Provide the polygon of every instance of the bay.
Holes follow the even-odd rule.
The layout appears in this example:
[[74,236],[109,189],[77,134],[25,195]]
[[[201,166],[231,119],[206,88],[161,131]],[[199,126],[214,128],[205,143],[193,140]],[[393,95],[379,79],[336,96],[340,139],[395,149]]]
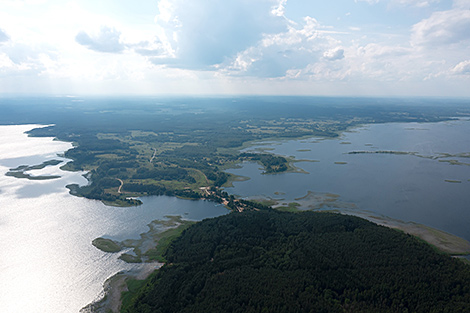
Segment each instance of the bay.
[[[51,138],[30,138],[23,132],[42,125],[16,125],[14,126],[0,126],[0,282],[0,295],[1,311],[9,313],[24,312],[78,312],[81,308],[100,297],[105,280],[120,271],[138,268],[140,265],[130,265],[118,259],[119,254],[104,253],[91,245],[92,240],[100,236],[120,240],[137,237],[148,230],[147,224],[153,220],[164,219],[168,215],[179,215],[186,219],[195,220],[218,216],[229,212],[223,207],[211,202],[183,200],[172,197],[142,197],[143,205],[138,207],[120,208],[106,206],[100,202],[71,196],[65,186],[72,183],[87,184],[82,172],[63,172],[59,167],[69,161],[58,155],[73,147],[70,143],[55,141]],[[31,180],[5,176],[8,171],[21,165],[39,165],[48,160],[62,160],[61,164],[27,172],[33,176],[50,176],[57,175],[61,178],[46,180]]]
[[[241,168],[228,170],[230,173],[251,178],[246,181],[233,183],[234,187],[226,188],[227,192],[245,197],[262,197],[277,199],[281,202],[298,201],[312,191],[313,198],[320,199],[317,204],[324,209],[350,210],[371,213],[377,216],[384,216],[408,222],[414,222],[433,227],[470,240],[470,136],[470,121],[463,120],[434,123],[401,123],[373,124],[358,127],[344,133],[338,138],[330,139],[314,138],[280,141],[269,141],[256,144],[244,151],[265,151],[286,156],[291,156],[298,160],[306,160],[294,164],[309,173],[288,173],[265,175],[259,165],[254,163],[244,163]],[[348,154],[354,151],[366,151],[370,153]],[[394,153],[380,153],[386,151]]]

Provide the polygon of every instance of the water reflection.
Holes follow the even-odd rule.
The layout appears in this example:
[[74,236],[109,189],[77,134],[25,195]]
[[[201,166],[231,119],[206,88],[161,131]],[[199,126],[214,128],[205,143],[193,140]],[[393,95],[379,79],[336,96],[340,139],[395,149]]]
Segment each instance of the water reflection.
[[103,235],[121,240],[128,238],[138,238],[139,234],[148,230],[146,225],[152,220],[163,219],[165,215],[181,215],[185,218],[197,220],[227,213],[226,209],[211,202],[182,200],[169,197],[146,197],[142,206],[130,208],[118,208],[106,206],[99,202],[69,195],[65,185],[73,183],[83,184],[87,182],[80,173],[64,172],[59,169],[60,165],[48,167],[40,172],[62,176],[56,180],[34,181],[4,176],[9,169],[22,165],[35,165],[51,159],[59,159],[57,154],[71,148],[71,144],[52,140],[51,138],[29,138],[22,133],[36,126],[22,125],[20,126],[0,126],[0,282],[0,300],[2,312],[76,312],[96,298],[101,292],[104,281],[118,271],[131,269],[139,265],[129,265],[118,259],[119,254],[110,254],[102,252],[91,245],[92,240]]

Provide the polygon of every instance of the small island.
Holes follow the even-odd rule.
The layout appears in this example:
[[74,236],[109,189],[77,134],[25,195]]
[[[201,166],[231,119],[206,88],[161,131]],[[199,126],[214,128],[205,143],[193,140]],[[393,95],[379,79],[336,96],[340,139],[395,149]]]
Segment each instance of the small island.
[[463,183],[461,182],[463,181],[459,180],[445,179],[445,182],[452,183]]
[[385,150],[381,150],[377,151],[351,151],[346,154],[384,154],[403,155],[417,155],[417,152],[405,152],[401,151]]
[[121,251],[122,247],[119,243],[110,239],[102,238],[101,237],[94,239],[92,242],[93,246],[94,246],[104,252],[115,253]]
[[43,164],[28,166],[30,165],[22,165],[15,168],[9,170],[5,175],[21,179],[36,180],[48,180],[60,178],[62,176],[54,175],[45,176],[47,175],[36,176],[32,176],[31,174],[26,173],[27,171],[38,170],[42,169],[48,166],[54,166],[59,164],[64,161],[58,160],[50,160],[42,163]]

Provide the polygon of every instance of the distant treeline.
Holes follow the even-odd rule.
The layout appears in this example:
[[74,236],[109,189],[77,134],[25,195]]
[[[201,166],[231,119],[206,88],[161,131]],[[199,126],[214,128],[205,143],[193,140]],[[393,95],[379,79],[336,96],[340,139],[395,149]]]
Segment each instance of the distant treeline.
[[272,312],[470,312],[470,267],[459,260],[437,253],[428,245],[411,236],[372,223],[356,217],[329,213],[288,213],[269,210],[262,210],[229,215],[203,221],[192,226],[170,245],[165,256],[169,262],[150,277],[141,289],[135,293],[131,301],[125,302],[122,312],[130,313],[139,312],[231,312],[235,313]]

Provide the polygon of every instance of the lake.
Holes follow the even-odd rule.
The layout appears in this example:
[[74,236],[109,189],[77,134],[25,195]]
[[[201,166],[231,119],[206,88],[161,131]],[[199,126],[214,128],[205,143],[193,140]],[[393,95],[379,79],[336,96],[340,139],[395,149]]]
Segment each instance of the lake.
[[[153,220],[164,219],[166,215],[179,215],[186,219],[197,220],[226,214],[229,210],[212,202],[183,200],[167,196],[142,198],[143,203],[140,207],[122,208],[105,206],[102,202],[71,196],[65,186],[72,183],[87,184],[82,172],[66,172],[59,169],[67,160],[57,155],[73,147],[70,143],[55,141],[50,138],[37,138],[27,137],[24,132],[40,125],[19,125],[15,126],[0,126],[0,282],[0,295],[1,311],[9,313],[18,312],[72,312],[77,313],[81,308],[100,297],[105,280],[119,271],[133,269],[140,266],[128,264],[118,259],[119,254],[104,253],[91,245],[93,239],[102,236],[119,240],[130,238],[138,238],[140,233],[148,231],[147,224]],[[38,165],[49,160],[62,160],[61,164],[27,172],[34,176],[47,176],[60,175],[60,179],[42,180],[31,180],[5,176],[9,169],[24,165]]]
[[[314,138],[294,140],[263,142],[244,151],[265,151],[286,156],[293,156],[297,160],[305,160],[294,164],[310,174],[288,173],[269,175],[264,175],[257,163],[244,163],[241,168],[228,170],[233,174],[249,177],[249,181],[233,182],[234,188],[226,188],[227,192],[245,197],[263,197],[277,199],[281,202],[296,201],[310,193],[310,202],[315,202],[317,208],[347,210],[361,212],[368,211],[377,216],[385,216],[405,221],[421,223],[457,235],[470,241],[470,135],[470,123],[467,119],[436,123],[404,123],[374,124],[358,127],[342,134],[341,138],[328,139]],[[393,151],[393,153],[375,153],[381,151]],[[354,151],[367,153],[347,154]]]
[[[127,264],[118,259],[119,254],[104,253],[90,244],[93,239],[102,236],[118,240],[138,238],[139,234],[148,230],[147,225],[151,220],[164,219],[166,215],[179,215],[195,221],[228,213],[225,208],[212,202],[183,200],[172,197],[142,197],[143,206],[128,208],[108,207],[97,201],[71,196],[65,186],[72,183],[87,184],[82,172],[64,172],[58,168],[68,161],[58,155],[71,148],[72,144],[45,138],[28,138],[24,132],[40,125],[21,125],[17,126],[0,126],[0,274],[0,300],[3,312],[76,312],[100,296],[104,281],[119,271],[132,269],[139,266]],[[234,188],[225,188],[228,192],[245,197],[261,196],[277,199],[281,202],[294,201],[313,204],[318,208],[360,211],[369,211],[376,215],[425,224],[470,240],[470,191],[470,136],[470,122],[466,120],[422,124],[412,123],[373,124],[355,128],[334,139],[312,138],[293,140],[262,142],[251,147],[245,151],[266,151],[296,158],[295,165],[308,173],[291,173],[263,175],[259,165],[254,163],[244,163],[241,168],[228,170],[234,174],[250,177],[248,181],[234,183]],[[5,176],[9,169],[24,165],[37,165],[49,160],[62,160],[61,164],[27,172],[36,176],[60,175],[60,179],[42,180],[28,180]],[[310,193],[309,199],[299,200]],[[387,151],[394,153],[375,153]]]

